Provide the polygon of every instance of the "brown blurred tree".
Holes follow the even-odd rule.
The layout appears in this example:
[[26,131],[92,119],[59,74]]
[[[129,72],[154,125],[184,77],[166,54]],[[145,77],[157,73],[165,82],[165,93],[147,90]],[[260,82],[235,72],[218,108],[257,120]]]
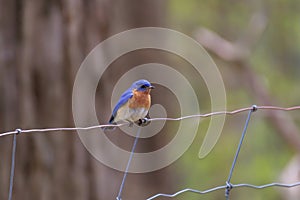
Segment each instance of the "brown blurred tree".
[[[112,34],[131,28],[143,26],[161,26],[165,17],[165,10],[164,1],[135,0],[131,1],[87,0],[89,1],[77,0],[70,1],[66,0],[31,0],[27,1],[13,0],[0,0],[0,128],[1,132],[17,128],[69,127],[73,125],[71,106],[72,104],[71,93],[76,72],[87,53],[98,43]],[[85,149],[75,133],[34,134],[19,135],[18,139],[13,199],[33,200],[68,199],[76,200],[89,199],[115,199],[120,185],[123,174],[108,168],[97,162]],[[161,173],[166,173],[167,169],[160,173],[151,173],[139,176],[133,175],[125,188],[124,195],[129,199],[141,199],[161,190],[166,186]],[[0,199],[6,199],[8,188],[11,140],[9,136],[0,139],[0,177]],[[108,79],[104,81],[112,81]]]

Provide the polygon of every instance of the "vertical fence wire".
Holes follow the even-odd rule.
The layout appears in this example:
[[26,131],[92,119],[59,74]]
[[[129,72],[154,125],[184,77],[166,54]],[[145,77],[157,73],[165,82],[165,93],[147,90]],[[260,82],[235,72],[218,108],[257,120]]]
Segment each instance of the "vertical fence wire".
[[11,200],[12,199],[13,185],[14,178],[15,164],[15,159],[16,149],[16,145],[17,133],[13,135],[12,148],[11,165],[10,177],[9,184],[9,189],[8,200]]
[[118,193],[118,197],[117,195],[116,200],[122,200],[121,197],[123,189],[125,185],[126,178],[129,170],[130,165],[132,161],[133,156],[138,142],[138,140],[140,136],[141,131],[141,127],[139,127],[131,150],[130,156],[128,160],[127,164],[123,177],[120,188]]
[[225,194],[226,200],[229,200],[230,192],[230,191],[233,187],[230,181],[231,181],[232,176],[237,160],[238,157],[240,152],[245,135],[250,121],[251,115],[251,114],[257,110],[257,106],[255,105],[253,105],[251,110],[248,113],[248,115],[244,126],[240,140],[238,145],[234,159],[232,163],[232,164],[227,181],[226,182],[226,187]]

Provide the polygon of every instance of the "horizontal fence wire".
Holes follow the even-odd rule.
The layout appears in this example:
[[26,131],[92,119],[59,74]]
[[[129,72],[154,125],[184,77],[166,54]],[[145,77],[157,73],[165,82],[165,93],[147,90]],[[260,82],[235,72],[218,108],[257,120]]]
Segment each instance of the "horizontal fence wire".
[[[86,130],[87,131],[89,130],[102,128],[109,127],[119,127],[124,126],[130,124],[127,122],[125,123],[115,124],[117,125],[111,124],[97,125],[86,127],[80,127],[58,128],[51,128],[29,129],[23,129],[23,130],[19,128],[18,129],[6,132],[0,133],[0,137],[21,133],[26,133],[47,132],[68,131]],[[213,112],[205,114],[198,114],[186,116],[175,118],[157,118],[147,119],[150,121],[179,121],[194,118],[205,118],[217,115],[234,115],[242,112],[246,112],[252,110],[252,107],[246,107],[244,108],[243,108],[231,111],[221,111]],[[300,110],[300,106],[287,107],[267,106],[257,106],[258,111],[259,110],[272,110],[287,111]]]
[[[149,121],[177,121],[189,119],[194,118],[202,118],[209,117],[217,115],[232,115],[248,111],[248,116],[246,120],[239,144],[238,145],[227,180],[225,185],[217,186],[203,191],[189,188],[183,189],[175,193],[171,194],[166,194],[160,193],[147,198],[147,200],[155,199],[161,197],[165,197],[172,198],[187,192],[195,193],[200,194],[204,194],[216,191],[221,189],[225,190],[225,194],[226,200],[229,200],[230,192],[233,188],[246,187],[256,189],[262,189],[270,187],[284,187],[289,188],[293,187],[300,186],[300,181],[295,183],[288,184],[280,183],[271,183],[263,185],[254,185],[245,183],[237,184],[233,184],[230,182],[236,162],[249,124],[250,118],[252,113],[258,110],[270,110],[287,111],[300,110],[300,106],[286,107],[288,108],[273,106],[260,106],[252,105],[254,106],[239,109],[231,111],[221,111],[213,112],[205,114],[200,114],[185,116],[177,118],[158,118],[146,119]],[[13,139],[12,152],[11,172],[10,176],[9,195],[8,199],[11,200],[12,196],[13,183],[15,162],[16,138],[20,133],[26,133],[49,132],[66,131],[89,130],[102,128],[109,127],[118,127],[128,125],[128,123],[121,123],[123,124],[111,125],[113,124],[100,125],[85,127],[58,128],[32,129],[27,129],[23,130],[19,128],[15,129],[17,130],[1,133],[0,132],[0,137],[10,135],[14,135]],[[139,135],[141,129],[140,127],[134,142],[124,175],[122,181],[117,198],[117,200],[122,200],[121,196],[125,183],[126,178],[132,159],[133,154],[138,141]]]
[[[182,194],[187,193],[205,194],[220,190],[223,190],[227,188],[229,186],[225,185],[221,185],[223,186],[218,186],[205,190],[201,190],[193,189],[189,188],[183,189],[175,193],[171,194],[166,194],[160,193],[146,199],[147,200],[151,200],[156,199],[160,197],[163,197],[174,198]],[[246,188],[259,189],[263,189],[271,187],[279,187],[290,188],[298,186],[300,186],[300,182],[296,182],[296,183],[289,184],[279,183],[273,183],[262,185],[244,184],[246,183],[238,184],[231,184],[231,187],[234,188]]]

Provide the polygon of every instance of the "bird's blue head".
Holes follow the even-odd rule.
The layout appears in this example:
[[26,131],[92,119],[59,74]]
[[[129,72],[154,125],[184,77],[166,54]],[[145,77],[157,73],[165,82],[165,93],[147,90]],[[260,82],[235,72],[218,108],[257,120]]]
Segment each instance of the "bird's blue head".
[[154,89],[154,85],[153,87],[150,82],[146,80],[142,79],[143,80],[139,80],[133,83],[131,87],[133,89],[137,89],[135,90],[143,92],[145,91],[149,91],[149,89]]

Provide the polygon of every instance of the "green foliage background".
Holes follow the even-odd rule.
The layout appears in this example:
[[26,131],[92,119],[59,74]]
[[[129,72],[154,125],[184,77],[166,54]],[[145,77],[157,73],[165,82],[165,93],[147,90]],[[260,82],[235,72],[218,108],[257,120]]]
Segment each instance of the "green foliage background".
[[[250,56],[250,62],[256,73],[263,78],[265,85],[268,89],[272,98],[276,100],[278,106],[287,106],[299,105],[300,101],[299,87],[300,83],[300,2],[296,0],[273,0],[263,1],[229,0],[225,1],[217,0],[208,1],[200,0],[191,0],[187,1],[173,0],[169,2],[169,14],[170,28],[184,32],[193,37],[194,31],[200,27],[209,28],[231,42],[238,40],[247,26],[253,13],[260,11],[264,13],[268,19],[268,26]],[[225,184],[243,127],[247,113],[232,116],[228,116],[225,127],[220,139],[211,153],[202,160],[197,157],[207,127],[209,123],[209,119],[202,120],[198,135],[191,147],[175,165],[180,178],[173,183],[178,190],[185,188],[193,188],[203,190]],[[295,153],[279,135],[276,129],[267,122],[263,111],[259,111],[253,114],[232,179],[232,183],[247,183],[259,185],[278,181],[281,172],[292,158]],[[238,71],[232,69],[231,65],[213,56],[223,76],[228,100],[227,104],[229,110],[245,107],[258,103],[245,82],[239,78]],[[259,190],[241,188],[231,191],[231,199],[256,200],[269,199],[276,200],[283,199],[278,189],[274,188]],[[190,200],[203,199],[225,199],[223,190],[205,195],[185,194],[177,198]],[[288,112],[298,125],[300,121],[300,111]]]

